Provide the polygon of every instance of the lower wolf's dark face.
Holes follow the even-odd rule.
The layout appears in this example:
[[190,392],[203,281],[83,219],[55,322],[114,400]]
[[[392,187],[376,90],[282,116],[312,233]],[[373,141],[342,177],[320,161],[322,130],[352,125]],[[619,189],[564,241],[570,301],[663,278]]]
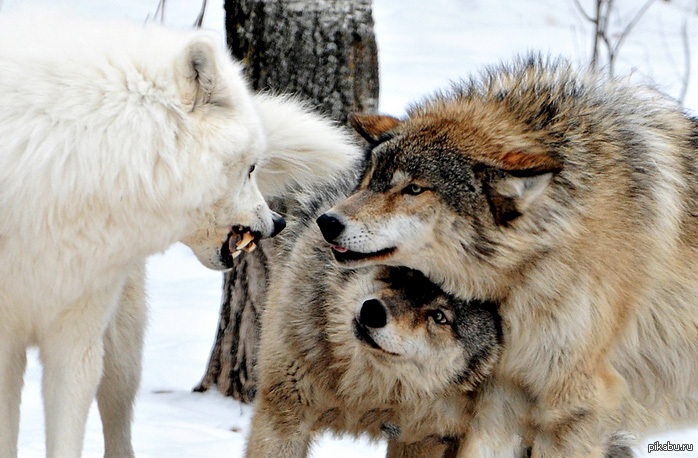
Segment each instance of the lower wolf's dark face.
[[377,277],[372,283],[376,289],[369,296],[358,303],[352,325],[354,334],[365,354],[374,355],[369,360],[373,367],[384,365],[387,371],[405,379],[430,377],[434,386],[452,383],[458,383],[462,388],[473,389],[479,381],[489,374],[498,357],[501,334],[499,320],[495,305],[487,302],[458,300],[442,291],[418,272],[407,268],[386,268],[379,268]]
[[489,263],[503,244],[502,233],[536,200],[543,194],[560,164],[548,156],[535,153],[538,147],[529,139],[509,136],[510,132],[492,133],[486,126],[488,119],[477,122],[470,118],[461,119],[449,113],[438,116],[422,116],[402,122],[389,123],[390,131],[367,135],[372,126],[361,125],[359,129],[374,142],[366,174],[353,194],[320,217],[317,221],[338,263],[354,266],[370,264],[405,265],[429,273],[447,270],[448,266],[461,265],[471,266],[479,262]]

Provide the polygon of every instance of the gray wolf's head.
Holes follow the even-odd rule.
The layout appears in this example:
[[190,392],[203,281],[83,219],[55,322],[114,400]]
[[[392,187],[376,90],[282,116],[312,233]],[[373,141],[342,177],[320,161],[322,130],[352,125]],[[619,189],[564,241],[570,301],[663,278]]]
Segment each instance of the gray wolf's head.
[[329,314],[328,332],[338,354],[347,353],[339,360],[350,361],[353,369],[345,372],[341,385],[348,390],[389,392],[399,385],[404,391],[400,394],[408,398],[412,395],[428,396],[455,385],[464,390],[473,390],[489,374],[498,358],[501,335],[500,323],[495,304],[490,302],[459,300],[445,293],[423,276],[420,272],[400,267],[379,267],[356,277],[361,283],[360,287],[347,286],[345,290],[355,294],[353,311],[346,308],[347,297],[340,301],[344,311]]
[[[337,261],[351,267],[372,264],[403,265],[420,270],[449,290],[456,290],[451,279],[468,277],[461,283],[471,283],[465,290],[466,297],[488,297],[496,287],[494,281],[503,282],[501,272],[507,272],[544,247],[548,222],[556,217],[550,210],[550,187],[564,166],[556,151],[562,138],[553,131],[566,126],[556,126],[560,108],[545,98],[539,101],[531,88],[531,94],[507,94],[503,87],[500,95],[494,94],[496,88],[465,87],[448,95],[440,95],[410,110],[405,120],[379,115],[355,115],[352,121],[355,128],[369,141],[368,166],[364,176],[354,193],[319,217],[317,222]],[[544,81],[538,81],[537,91],[542,91]]]

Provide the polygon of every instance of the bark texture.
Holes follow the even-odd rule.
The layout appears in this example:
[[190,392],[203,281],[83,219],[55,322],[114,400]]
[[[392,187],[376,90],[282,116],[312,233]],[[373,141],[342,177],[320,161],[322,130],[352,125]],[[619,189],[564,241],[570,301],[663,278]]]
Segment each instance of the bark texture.
[[229,0],[225,2],[227,39],[232,53],[245,64],[248,76],[254,89],[298,94],[317,104],[321,111],[344,123],[352,111],[376,111],[378,102],[378,61],[370,0]]
[[234,268],[224,274],[219,322],[215,340],[204,377],[194,391],[202,392],[215,385],[220,392],[243,402],[250,402],[254,399],[257,384],[256,371],[256,359],[260,320],[267,291],[267,265],[274,250],[273,240],[262,240],[256,250],[237,258]]
[[[378,104],[378,62],[370,0],[225,0],[226,24],[228,44],[233,55],[244,63],[248,78],[254,90],[297,94],[337,121],[346,124],[349,114],[356,111],[375,112]],[[221,393],[244,402],[252,401],[257,390],[256,359],[261,314],[266,300],[268,264],[275,261],[275,241],[262,240],[257,250],[237,258],[233,269],[225,273],[218,331],[205,375],[194,391],[204,391],[215,385]],[[270,203],[272,209],[282,214],[293,210],[291,202],[278,200]]]

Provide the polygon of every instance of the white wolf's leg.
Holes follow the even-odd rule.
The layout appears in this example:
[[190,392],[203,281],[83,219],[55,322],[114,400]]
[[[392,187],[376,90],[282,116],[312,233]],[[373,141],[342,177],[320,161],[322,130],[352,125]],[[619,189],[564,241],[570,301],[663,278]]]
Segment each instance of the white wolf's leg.
[[11,335],[0,335],[0,457],[9,458],[17,456],[17,447],[19,420],[19,407],[24,373],[26,365],[26,347],[22,344],[18,344],[16,339],[13,339]]
[[103,339],[105,330],[117,299],[115,294],[122,289],[120,284],[118,288],[102,291],[99,297],[93,297],[88,301],[82,301],[72,304],[44,335],[43,339],[39,342],[40,354],[44,369],[42,384],[46,423],[46,449],[48,458],[79,458],[81,454],[86,421],[90,405],[95,396],[103,367]]
[[140,264],[128,277],[115,315],[105,333],[104,346],[104,371],[96,394],[103,427],[106,458],[126,458],[134,456],[131,440],[131,425],[133,413],[133,406],[141,376],[142,350],[147,314],[144,290],[144,265]]

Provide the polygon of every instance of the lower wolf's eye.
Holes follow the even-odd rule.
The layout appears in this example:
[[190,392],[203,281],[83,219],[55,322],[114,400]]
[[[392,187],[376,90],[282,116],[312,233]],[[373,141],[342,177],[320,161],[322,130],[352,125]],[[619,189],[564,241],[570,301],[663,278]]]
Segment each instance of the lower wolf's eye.
[[402,193],[402,194],[417,195],[421,194],[422,193],[427,190],[427,189],[420,186],[414,183],[412,183],[403,188]]
[[434,322],[441,325],[448,324],[448,320],[445,314],[440,310],[435,310],[429,313]]

